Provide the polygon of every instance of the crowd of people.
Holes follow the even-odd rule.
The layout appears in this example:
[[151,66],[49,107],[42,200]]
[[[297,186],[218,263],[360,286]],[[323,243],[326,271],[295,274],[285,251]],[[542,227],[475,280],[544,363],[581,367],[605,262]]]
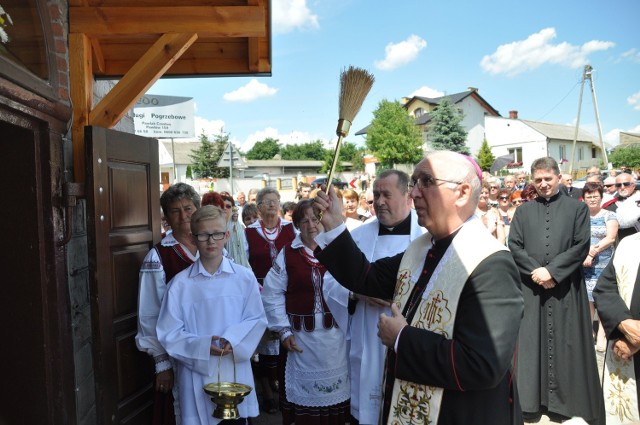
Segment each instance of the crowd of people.
[[[202,197],[184,182],[171,185],[159,199],[167,229],[160,243],[149,251],[140,269],[137,347],[151,356],[155,366],[153,424],[245,424],[261,413],[282,412],[283,425],[402,424],[508,424],[537,423],[544,414],[558,423],[576,416],[591,424],[640,422],[635,358],[640,349],[640,280],[640,192],[635,190],[636,177],[626,172],[603,179],[598,168],[588,169],[584,188],[574,188],[571,175],[562,174],[556,161],[546,156],[533,161],[531,172],[499,177],[483,172],[472,158],[449,151],[429,152],[410,175],[398,170],[382,170],[365,191],[312,188],[308,183],[299,184],[295,202],[282,202],[279,191],[269,187],[244,193],[208,192]],[[239,406],[239,419],[212,418],[215,406],[201,388],[216,379],[241,382],[255,388]],[[605,351],[605,379],[598,374],[596,351]]]

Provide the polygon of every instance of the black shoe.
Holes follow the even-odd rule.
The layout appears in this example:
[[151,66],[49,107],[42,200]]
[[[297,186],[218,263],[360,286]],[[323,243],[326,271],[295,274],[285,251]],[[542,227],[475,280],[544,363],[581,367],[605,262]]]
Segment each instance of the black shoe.
[[526,422],[531,422],[535,423],[540,421],[542,414],[541,412],[526,412],[522,411],[523,420]]

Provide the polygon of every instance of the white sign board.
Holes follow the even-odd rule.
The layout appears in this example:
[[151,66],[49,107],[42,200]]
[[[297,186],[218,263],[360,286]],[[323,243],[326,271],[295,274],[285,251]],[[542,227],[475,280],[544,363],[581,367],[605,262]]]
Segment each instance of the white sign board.
[[185,97],[153,95],[147,94],[140,99],[134,106],[134,116],[135,134],[147,137],[162,138],[195,138],[194,121],[195,104],[193,98]]

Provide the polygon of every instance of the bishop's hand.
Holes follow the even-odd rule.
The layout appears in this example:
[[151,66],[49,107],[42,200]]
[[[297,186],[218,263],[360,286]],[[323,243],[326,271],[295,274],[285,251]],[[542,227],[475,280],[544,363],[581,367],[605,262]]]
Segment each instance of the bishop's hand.
[[330,186],[328,194],[319,190],[317,193],[316,198],[314,198],[314,210],[321,218],[321,222],[326,232],[337,227],[345,221],[342,214],[342,203],[335,193],[333,186]]
[[391,304],[391,317],[383,313],[379,316],[378,329],[378,335],[384,345],[394,350],[396,340],[398,335],[403,328],[408,325],[407,321],[399,311],[397,304],[395,302]]

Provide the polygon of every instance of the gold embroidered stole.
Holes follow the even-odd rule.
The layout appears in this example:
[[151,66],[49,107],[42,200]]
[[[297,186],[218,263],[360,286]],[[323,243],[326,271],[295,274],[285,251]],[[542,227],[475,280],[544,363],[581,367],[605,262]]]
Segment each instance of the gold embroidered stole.
[[[425,289],[412,322],[411,326],[432,331],[451,340],[460,295],[468,278],[480,262],[493,253],[507,248],[490,235],[479,219],[473,217],[468,220],[455,237],[435,269]],[[394,383],[388,425],[412,424],[416,425],[437,423],[443,392],[443,388],[422,385],[407,381],[396,379]],[[431,235],[427,233],[413,241],[403,256],[398,273],[394,300],[402,311],[422,271],[428,250],[432,247]]]
[[[605,401],[606,419],[606,424],[627,424],[640,422],[633,357],[628,361],[623,360],[613,353],[613,341],[609,341],[605,358],[603,384],[603,393]],[[629,308],[636,280],[640,257],[637,253],[637,247],[640,243],[640,235],[636,236],[628,236],[621,241],[612,260],[614,263],[619,294]]]

